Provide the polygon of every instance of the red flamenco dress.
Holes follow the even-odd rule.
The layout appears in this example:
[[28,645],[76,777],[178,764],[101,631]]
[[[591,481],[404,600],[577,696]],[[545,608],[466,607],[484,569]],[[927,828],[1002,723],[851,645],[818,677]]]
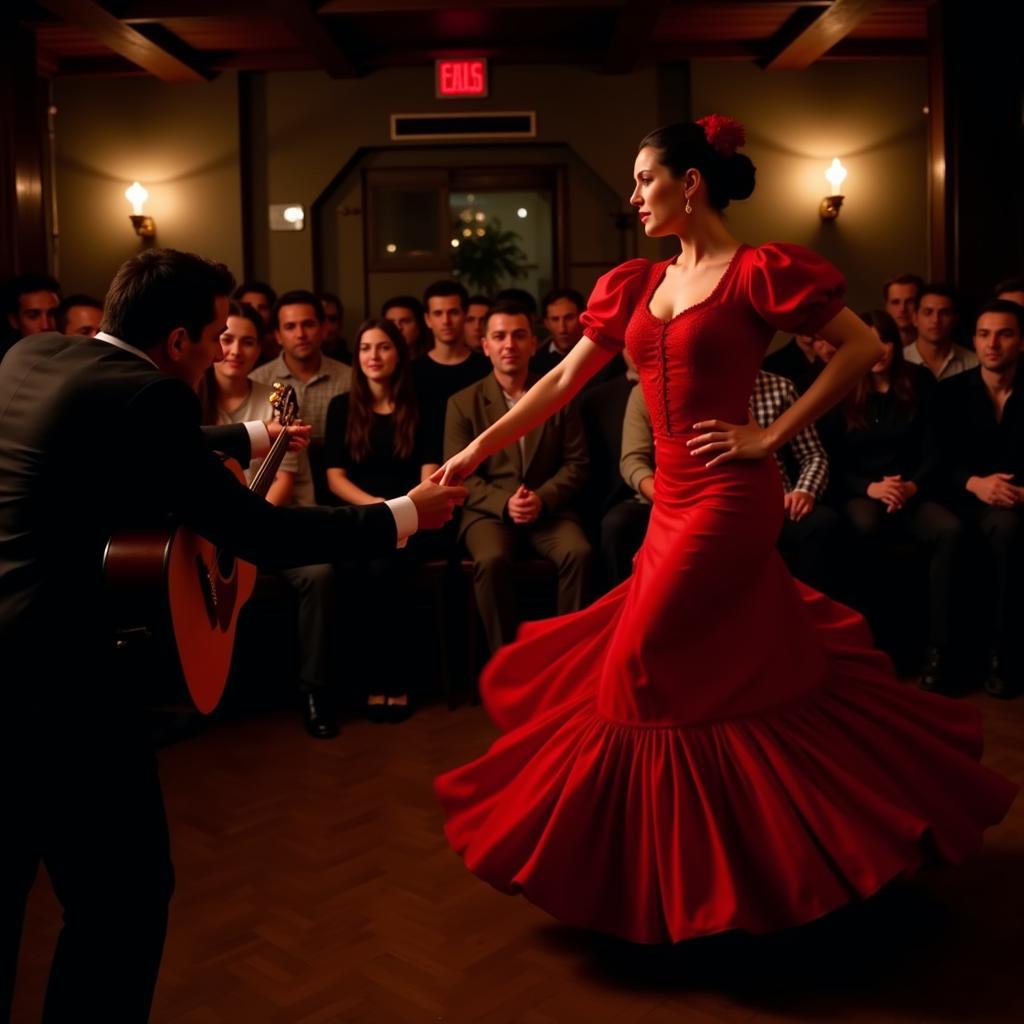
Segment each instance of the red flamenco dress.
[[775,547],[783,512],[780,478],[773,460],[730,461],[709,469],[685,447],[694,423],[709,418],[745,423],[754,377],[775,330],[811,334],[842,310],[845,282],[832,266],[804,248],[777,244],[740,248],[710,296],[666,323],[652,315],[648,304],[669,263],[631,260],[598,281],[585,314],[587,337],[611,351],[627,345],[638,366],[655,433],[657,470],[652,518],[631,578],[581,612],[522,626],[516,641],[496,653],[481,676],[482,701],[503,735],[484,756],[435,780],[450,843],[474,873],[504,893],[519,893],[564,922],[644,943],[673,942],[730,929],[763,932],[808,922],[930,862],[957,863],[979,850],[983,830],[1004,818],[1017,789],[980,764],[981,732],[974,708],[899,683],[859,614],[792,579]]

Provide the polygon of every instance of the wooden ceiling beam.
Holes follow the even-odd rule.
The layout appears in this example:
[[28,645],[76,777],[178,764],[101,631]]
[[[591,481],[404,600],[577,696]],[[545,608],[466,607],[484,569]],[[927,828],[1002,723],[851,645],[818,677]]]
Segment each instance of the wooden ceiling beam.
[[67,23],[85,29],[107,48],[163,81],[172,82],[197,82],[210,80],[214,75],[191,48],[165,29],[154,26],[144,32],[119,20],[93,0],[39,0],[40,4]]
[[625,0],[615,17],[606,57],[604,70],[609,73],[620,74],[633,71],[639,61],[649,55],[656,26],[664,10],[668,5],[668,0]]
[[310,6],[307,0],[266,0],[263,6],[266,11],[278,18],[294,37],[301,47],[313,55],[321,68],[332,78],[346,78],[357,77],[359,73],[356,63],[343,49],[317,11]]
[[807,68],[845,38],[886,1],[884,0],[834,0],[827,8],[803,7],[796,10],[772,40],[760,63],[767,70],[801,70]]

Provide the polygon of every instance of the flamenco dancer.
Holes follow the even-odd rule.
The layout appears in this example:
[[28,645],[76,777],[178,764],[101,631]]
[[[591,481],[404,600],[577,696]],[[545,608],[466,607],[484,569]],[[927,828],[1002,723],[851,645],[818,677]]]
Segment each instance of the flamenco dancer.
[[[505,893],[519,893],[564,922],[644,943],[672,942],[732,929],[763,932],[806,923],[931,862],[958,863],[979,849],[983,830],[1004,818],[1017,789],[980,764],[981,732],[975,709],[899,684],[859,614],[792,579],[774,546],[783,510],[780,477],[769,455],[837,402],[881,355],[878,340],[843,303],[845,280],[830,264],[804,248],[781,243],[752,247],[731,237],[722,214],[730,200],[747,198],[754,189],[754,165],[736,150],[745,140],[741,124],[717,115],[652,131],[639,145],[632,202],[649,237],[678,237],[682,252],[669,261],[630,260],[599,279],[584,315],[585,338],[507,414],[446,464],[445,482],[456,482],[563,406],[625,344],[637,365],[656,436],[658,468],[650,527],[631,578],[584,611],[523,626],[516,641],[497,652],[480,679],[484,706],[504,734],[482,758],[436,779],[448,839],[474,873]],[[767,430],[756,425],[746,406],[762,356],[775,331],[822,336],[839,350],[811,388]]]

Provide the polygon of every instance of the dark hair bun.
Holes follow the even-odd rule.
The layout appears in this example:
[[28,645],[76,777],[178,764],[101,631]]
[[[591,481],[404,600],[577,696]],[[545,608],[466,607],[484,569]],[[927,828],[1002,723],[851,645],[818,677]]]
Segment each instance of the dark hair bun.
[[708,141],[704,129],[698,122],[680,122],[659,128],[645,136],[638,148],[652,147],[658,151],[659,161],[677,177],[682,176],[691,167],[701,171],[707,185],[709,202],[716,209],[724,209],[730,201],[746,199],[753,193],[755,185],[755,166],[746,155],[734,151],[728,156],[715,149]]
[[733,156],[719,158],[717,173],[710,175],[710,197],[712,204],[718,208],[723,208],[732,200],[744,200],[754,192],[756,168],[748,156],[737,152]]

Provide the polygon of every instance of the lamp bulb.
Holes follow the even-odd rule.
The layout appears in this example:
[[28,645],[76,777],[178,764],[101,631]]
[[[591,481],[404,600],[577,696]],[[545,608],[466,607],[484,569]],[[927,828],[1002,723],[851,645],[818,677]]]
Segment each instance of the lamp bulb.
[[133,215],[139,216],[143,214],[143,206],[149,197],[148,191],[136,180],[124,193],[126,199],[131,203],[132,207]]
[[830,185],[833,195],[838,195],[840,189],[848,174],[847,170],[841,163],[838,157],[833,159],[830,167],[826,170],[825,175]]

